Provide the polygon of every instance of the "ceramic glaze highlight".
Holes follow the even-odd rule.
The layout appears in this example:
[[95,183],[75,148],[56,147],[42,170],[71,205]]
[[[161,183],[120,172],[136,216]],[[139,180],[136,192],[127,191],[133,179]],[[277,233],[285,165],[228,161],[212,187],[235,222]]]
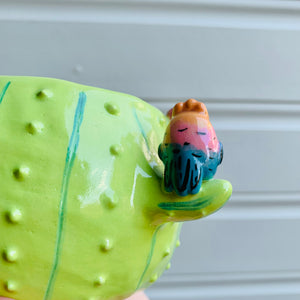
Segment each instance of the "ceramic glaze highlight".
[[198,194],[182,198],[172,193],[165,193],[161,188],[164,167],[157,153],[158,145],[162,141],[168,119],[159,111],[136,97],[115,92],[54,79],[26,77],[0,77],[0,291],[0,295],[18,300],[89,300],[122,299],[156,281],[165,269],[170,267],[170,260],[177,243],[182,221],[201,218],[219,209],[231,195],[231,186],[227,181],[213,180],[203,184]]

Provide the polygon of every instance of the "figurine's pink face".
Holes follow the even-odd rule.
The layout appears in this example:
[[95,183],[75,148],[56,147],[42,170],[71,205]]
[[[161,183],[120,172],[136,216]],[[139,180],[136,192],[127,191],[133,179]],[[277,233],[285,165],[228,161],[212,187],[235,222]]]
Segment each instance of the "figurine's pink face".
[[194,112],[188,112],[184,113],[181,113],[173,117],[167,129],[164,141],[165,144],[175,143],[183,146],[186,145],[193,145],[196,149],[201,150],[206,153],[209,151],[217,152],[219,149],[219,142],[217,138],[214,130],[209,120],[198,113]]

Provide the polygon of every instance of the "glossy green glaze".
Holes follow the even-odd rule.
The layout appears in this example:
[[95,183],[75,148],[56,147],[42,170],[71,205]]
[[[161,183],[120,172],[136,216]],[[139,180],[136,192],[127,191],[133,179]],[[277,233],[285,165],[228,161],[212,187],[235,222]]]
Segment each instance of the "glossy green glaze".
[[0,295],[20,300],[88,300],[121,299],[154,282],[168,266],[177,242],[182,221],[203,217],[219,209],[231,195],[231,185],[225,181],[212,180],[203,184],[198,195],[182,197],[165,193],[161,189],[163,166],[156,152],[161,141],[168,121],[161,112],[136,97],[106,90],[90,87],[55,79],[25,77],[0,77],[0,286]]

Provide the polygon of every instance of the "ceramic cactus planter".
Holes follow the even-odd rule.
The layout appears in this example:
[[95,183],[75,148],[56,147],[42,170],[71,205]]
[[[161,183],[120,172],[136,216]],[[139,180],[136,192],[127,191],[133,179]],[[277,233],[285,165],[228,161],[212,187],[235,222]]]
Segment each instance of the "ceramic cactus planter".
[[87,300],[122,299],[154,282],[168,266],[178,239],[181,222],[203,217],[219,209],[231,196],[231,185],[227,181],[219,180],[204,181],[197,193],[181,197],[173,192],[165,192],[163,187],[164,165],[158,155],[158,147],[162,143],[169,120],[158,110],[135,97],[110,91],[53,79],[26,77],[4,77],[0,78],[0,193],[0,295],[20,300]]

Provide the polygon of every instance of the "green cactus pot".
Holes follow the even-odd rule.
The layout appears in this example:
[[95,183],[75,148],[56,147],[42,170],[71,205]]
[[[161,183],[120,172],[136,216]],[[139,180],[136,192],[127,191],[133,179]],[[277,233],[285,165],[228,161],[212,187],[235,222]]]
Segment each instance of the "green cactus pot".
[[182,221],[196,219],[207,215],[219,209],[231,195],[231,185],[227,181],[211,180],[204,183],[199,194],[179,197],[172,193],[165,193],[161,187],[163,172],[163,165],[157,154],[158,145],[162,142],[168,119],[158,110],[135,97],[115,92],[54,79],[26,77],[4,77],[0,78],[0,288],[0,295],[20,300],[88,300],[123,299],[139,289],[146,287],[155,281],[169,265],[170,259],[176,246]]

